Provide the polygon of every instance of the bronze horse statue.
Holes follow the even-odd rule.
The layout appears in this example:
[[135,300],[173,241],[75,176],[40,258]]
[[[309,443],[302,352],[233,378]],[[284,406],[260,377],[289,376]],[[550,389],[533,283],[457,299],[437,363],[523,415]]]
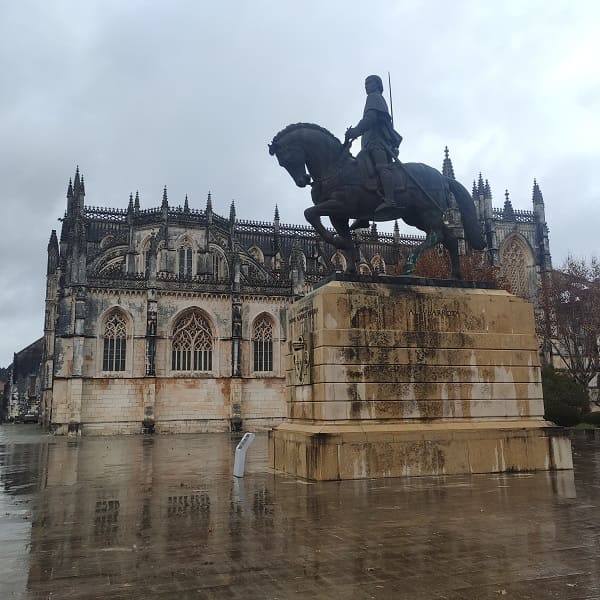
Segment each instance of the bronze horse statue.
[[[474,250],[483,250],[485,244],[476,215],[474,203],[468,191],[457,181],[441,174],[438,170],[422,163],[406,163],[395,165],[398,182],[402,177],[406,184],[395,192],[396,208],[381,216],[374,216],[376,207],[383,201],[370,174],[367,161],[353,157],[348,148],[326,129],[311,123],[296,123],[288,126],[278,133],[269,145],[269,153],[276,156],[280,165],[285,168],[299,187],[312,186],[311,194],[314,205],[304,210],[305,218],[325,241],[350,253],[349,270],[355,271],[359,253],[352,238],[352,229],[368,226],[369,220],[385,220],[400,219],[426,233],[425,241],[410,252],[403,273],[413,273],[416,262],[423,251],[440,243],[448,250],[451,260],[451,277],[461,279],[458,246],[458,241],[445,219],[446,212],[452,205],[452,194],[460,211],[466,239]],[[328,217],[337,235],[333,234],[322,225],[321,217]],[[349,219],[356,219],[351,227]]]

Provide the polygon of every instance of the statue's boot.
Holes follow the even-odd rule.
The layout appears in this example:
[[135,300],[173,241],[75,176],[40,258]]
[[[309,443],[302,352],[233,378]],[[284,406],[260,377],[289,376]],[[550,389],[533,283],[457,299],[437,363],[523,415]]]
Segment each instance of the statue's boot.
[[390,164],[379,168],[378,172],[382,186],[384,199],[382,203],[376,208],[374,215],[374,220],[387,220],[394,217],[398,207],[394,199],[395,189],[395,180],[393,170]]

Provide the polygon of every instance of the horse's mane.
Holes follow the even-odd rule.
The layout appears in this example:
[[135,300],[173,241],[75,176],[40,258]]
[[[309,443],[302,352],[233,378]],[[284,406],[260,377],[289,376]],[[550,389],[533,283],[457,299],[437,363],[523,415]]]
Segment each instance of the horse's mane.
[[287,126],[275,135],[271,143],[272,144],[277,144],[282,137],[298,129],[302,128],[306,128],[315,130],[321,132],[325,134],[337,142],[341,145],[340,140],[333,134],[329,131],[323,127],[313,123],[305,123],[301,122],[299,123],[291,124]]

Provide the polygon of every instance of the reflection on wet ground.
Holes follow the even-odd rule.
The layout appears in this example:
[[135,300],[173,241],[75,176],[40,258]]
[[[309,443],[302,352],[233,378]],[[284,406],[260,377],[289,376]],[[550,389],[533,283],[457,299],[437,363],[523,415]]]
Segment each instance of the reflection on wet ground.
[[578,433],[574,440],[575,472],[493,475],[308,483],[268,471],[266,435],[258,435],[248,454],[245,479],[232,479],[234,450],[239,436],[225,434],[67,439],[45,435],[33,425],[3,425],[0,434],[0,598],[46,599],[213,598],[361,598],[455,599],[518,598],[600,599],[600,432]]

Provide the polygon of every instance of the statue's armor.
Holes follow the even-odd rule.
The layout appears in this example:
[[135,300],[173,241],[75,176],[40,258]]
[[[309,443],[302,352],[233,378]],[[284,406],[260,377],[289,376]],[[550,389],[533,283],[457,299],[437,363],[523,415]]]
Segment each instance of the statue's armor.
[[361,148],[369,153],[373,150],[379,148],[385,150],[391,158],[396,156],[398,147],[403,138],[394,130],[387,104],[382,94],[376,92],[367,95],[363,118],[357,126],[357,129],[364,129],[361,139]]

